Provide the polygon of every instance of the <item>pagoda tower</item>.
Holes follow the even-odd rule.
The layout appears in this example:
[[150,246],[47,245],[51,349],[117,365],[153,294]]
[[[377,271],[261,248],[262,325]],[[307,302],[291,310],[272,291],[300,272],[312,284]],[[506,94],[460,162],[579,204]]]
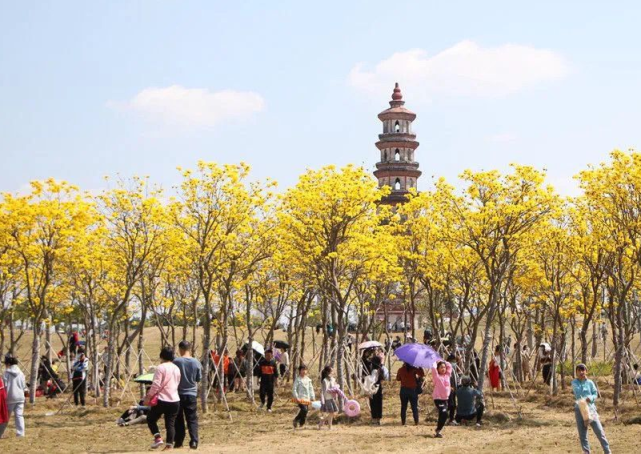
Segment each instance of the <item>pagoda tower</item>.
[[379,187],[390,186],[392,190],[390,194],[382,199],[381,203],[391,205],[405,202],[410,188],[416,188],[418,179],[422,172],[418,170],[419,163],[415,161],[415,151],[419,144],[416,140],[416,136],[412,131],[412,123],[417,115],[405,108],[402,94],[398,84],[396,82],[389,108],[381,112],[377,117],[383,122],[383,133],[379,135],[379,141],[375,143],[380,152],[380,162],[376,163],[375,177],[378,179]]

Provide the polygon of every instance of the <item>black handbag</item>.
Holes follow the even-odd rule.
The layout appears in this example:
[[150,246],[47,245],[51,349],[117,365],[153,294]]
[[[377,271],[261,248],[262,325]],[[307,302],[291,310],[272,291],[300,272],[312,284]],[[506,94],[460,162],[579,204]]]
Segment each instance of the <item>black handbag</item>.
[[416,382],[417,382],[416,389],[416,393],[419,395],[423,393],[423,387],[424,377],[417,377]]

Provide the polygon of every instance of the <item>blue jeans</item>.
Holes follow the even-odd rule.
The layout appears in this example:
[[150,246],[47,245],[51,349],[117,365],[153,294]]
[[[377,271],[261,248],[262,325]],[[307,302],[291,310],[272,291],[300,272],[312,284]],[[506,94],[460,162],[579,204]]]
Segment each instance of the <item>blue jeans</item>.
[[[581,445],[584,452],[591,453],[588,438],[588,431],[580,411],[576,404],[574,408],[576,422]],[[594,420],[590,424],[603,449],[604,453],[608,454],[611,453],[608,441],[607,440],[602,426],[599,420]]]

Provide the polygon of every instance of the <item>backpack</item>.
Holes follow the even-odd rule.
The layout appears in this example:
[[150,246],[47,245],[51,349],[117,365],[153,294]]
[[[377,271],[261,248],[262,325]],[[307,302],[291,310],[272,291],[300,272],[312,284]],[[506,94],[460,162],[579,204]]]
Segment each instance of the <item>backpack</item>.
[[362,388],[363,394],[370,397],[377,393],[379,389],[380,385],[378,384],[379,372],[380,369],[374,369],[370,374],[365,376],[362,382]]

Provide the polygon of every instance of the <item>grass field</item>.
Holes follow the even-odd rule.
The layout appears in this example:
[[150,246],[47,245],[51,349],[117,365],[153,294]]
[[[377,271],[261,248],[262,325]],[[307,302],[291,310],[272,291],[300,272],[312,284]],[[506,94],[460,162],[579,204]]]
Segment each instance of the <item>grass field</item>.
[[[310,412],[308,427],[294,431],[290,425],[297,410],[290,400],[290,384],[279,387],[273,413],[268,414],[251,407],[244,394],[228,394],[231,413],[226,412],[221,404],[212,403],[210,412],[200,416],[201,451],[214,453],[277,452],[327,452],[331,453],[374,452],[515,453],[571,453],[580,452],[572,407],[573,399],[568,388],[555,398],[548,397],[543,386],[538,383],[530,388],[514,390],[516,401],[511,400],[508,391],[486,395],[487,416],[485,425],[479,429],[472,427],[445,427],[443,439],[434,439],[435,411],[428,392],[420,398],[421,426],[400,426],[398,390],[396,383],[386,383],[382,427],[371,426],[366,398],[358,398],[364,411],[353,421],[341,416],[332,431],[315,429],[318,412]],[[152,439],[146,426],[119,428],[114,421],[133,399],[129,394],[118,407],[105,409],[91,399],[85,410],[67,406],[58,413],[67,397],[63,395],[54,400],[39,398],[35,407],[26,406],[25,415],[28,435],[23,439],[15,439],[12,422],[6,432],[7,439],[0,440],[0,453],[146,452]],[[631,389],[625,391],[622,415],[617,422],[612,420],[611,387],[604,376],[596,381],[603,395],[598,405],[614,453],[641,453],[641,425],[627,423],[635,418],[641,421],[641,407]],[[159,336],[150,329],[146,336],[149,353],[152,359],[159,348]],[[601,452],[596,439],[591,433],[590,438],[594,452]],[[29,347],[25,340],[18,351],[25,358]]]

